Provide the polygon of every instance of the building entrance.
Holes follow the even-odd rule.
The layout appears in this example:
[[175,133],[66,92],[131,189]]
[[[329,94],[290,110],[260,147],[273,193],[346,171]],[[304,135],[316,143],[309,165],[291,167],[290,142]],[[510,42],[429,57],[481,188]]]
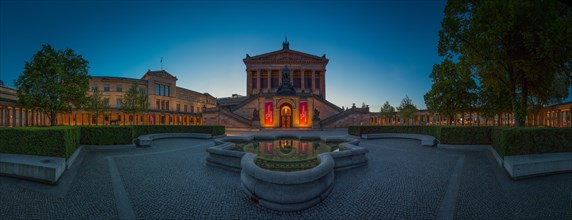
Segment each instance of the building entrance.
[[292,106],[286,103],[280,107],[280,127],[283,128],[292,128]]

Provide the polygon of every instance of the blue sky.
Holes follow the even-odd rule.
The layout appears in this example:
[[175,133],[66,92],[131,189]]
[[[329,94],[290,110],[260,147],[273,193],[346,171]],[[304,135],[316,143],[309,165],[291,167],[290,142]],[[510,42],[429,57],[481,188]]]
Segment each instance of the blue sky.
[[430,73],[433,65],[443,60],[437,55],[438,32],[442,18],[445,1],[430,0],[412,1],[175,1],[0,1],[0,79],[10,87],[22,71],[25,64],[46,42],[58,49],[71,48],[90,62],[89,73],[94,76],[117,76],[139,78],[149,69],[158,70],[163,56],[165,70],[178,77],[177,85],[201,92],[207,92],[216,97],[225,97],[235,93],[246,95],[246,79],[245,66],[242,60],[247,53],[252,56],[281,49],[281,44],[287,34],[291,49],[316,55],[326,54],[330,61],[327,67],[326,78],[327,99],[340,106],[360,105],[363,101],[376,112],[386,100],[396,107],[407,94],[419,108],[426,108],[422,97],[431,87]]

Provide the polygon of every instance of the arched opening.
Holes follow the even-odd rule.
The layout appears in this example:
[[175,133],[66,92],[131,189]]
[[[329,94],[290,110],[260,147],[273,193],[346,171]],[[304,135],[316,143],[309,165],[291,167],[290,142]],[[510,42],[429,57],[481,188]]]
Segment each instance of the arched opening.
[[290,104],[286,103],[284,103],[280,108],[280,127],[283,128],[292,128],[292,107]]

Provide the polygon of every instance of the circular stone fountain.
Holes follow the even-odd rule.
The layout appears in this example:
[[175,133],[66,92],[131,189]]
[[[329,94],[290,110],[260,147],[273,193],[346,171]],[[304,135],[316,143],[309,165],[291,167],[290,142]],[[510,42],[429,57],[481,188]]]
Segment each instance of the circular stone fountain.
[[[241,184],[245,192],[251,200],[267,208],[279,211],[295,211],[305,209],[313,206],[324,200],[332,190],[334,185],[334,171],[349,169],[361,166],[367,165],[367,149],[357,146],[360,140],[346,137],[322,138],[315,136],[253,136],[227,137],[215,141],[217,145],[208,149],[207,164],[241,172]],[[316,166],[303,170],[288,172],[265,169],[256,164],[257,154],[246,152],[236,151],[236,143],[241,143],[255,141],[265,141],[286,138],[295,138],[300,142],[304,140],[319,140],[325,143],[332,142],[338,142],[339,150],[332,152],[321,153],[315,157],[319,162]]]

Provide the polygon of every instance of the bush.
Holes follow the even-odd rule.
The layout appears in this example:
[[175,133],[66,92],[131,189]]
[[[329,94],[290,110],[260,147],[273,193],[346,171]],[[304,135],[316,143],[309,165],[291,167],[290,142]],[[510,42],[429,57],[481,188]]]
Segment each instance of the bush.
[[500,156],[504,156],[547,153],[568,152],[572,152],[572,128],[525,128],[503,127],[453,126],[350,126],[347,132],[351,135],[361,136],[362,134],[381,133],[404,133],[425,134],[434,136],[444,144],[491,145],[497,151]]
[[386,133],[404,133],[425,134],[430,135],[435,137],[439,139],[441,135],[441,126],[350,126],[348,129],[348,133],[351,135],[360,136],[363,134]]
[[532,154],[568,152],[572,152],[572,128],[498,128],[493,133],[493,146],[500,156],[506,156]]
[[4,153],[48,156],[68,158],[75,150],[79,146],[80,128],[78,127],[20,127],[16,128],[0,128],[0,152]]
[[125,144],[129,144],[132,142],[133,136],[132,138],[133,128],[130,126],[83,126],[79,128],[81,132],[80,139],[80,143],[88,145],[102,145]]
[[441,131],[440,142],[444,144],[474,145],[487,145],[491,144],[491,137],[492,127],[465,126],[442,126]]
[[148,134],[161,133],[201,133],[210,134],[214,136],[221,135],[225,134],[225,127],[223,126],[194,125],[190,126],[172,125],[141,125],[137,126],[133,126],[133,133],[132,138],[136,138],[142,135]]

